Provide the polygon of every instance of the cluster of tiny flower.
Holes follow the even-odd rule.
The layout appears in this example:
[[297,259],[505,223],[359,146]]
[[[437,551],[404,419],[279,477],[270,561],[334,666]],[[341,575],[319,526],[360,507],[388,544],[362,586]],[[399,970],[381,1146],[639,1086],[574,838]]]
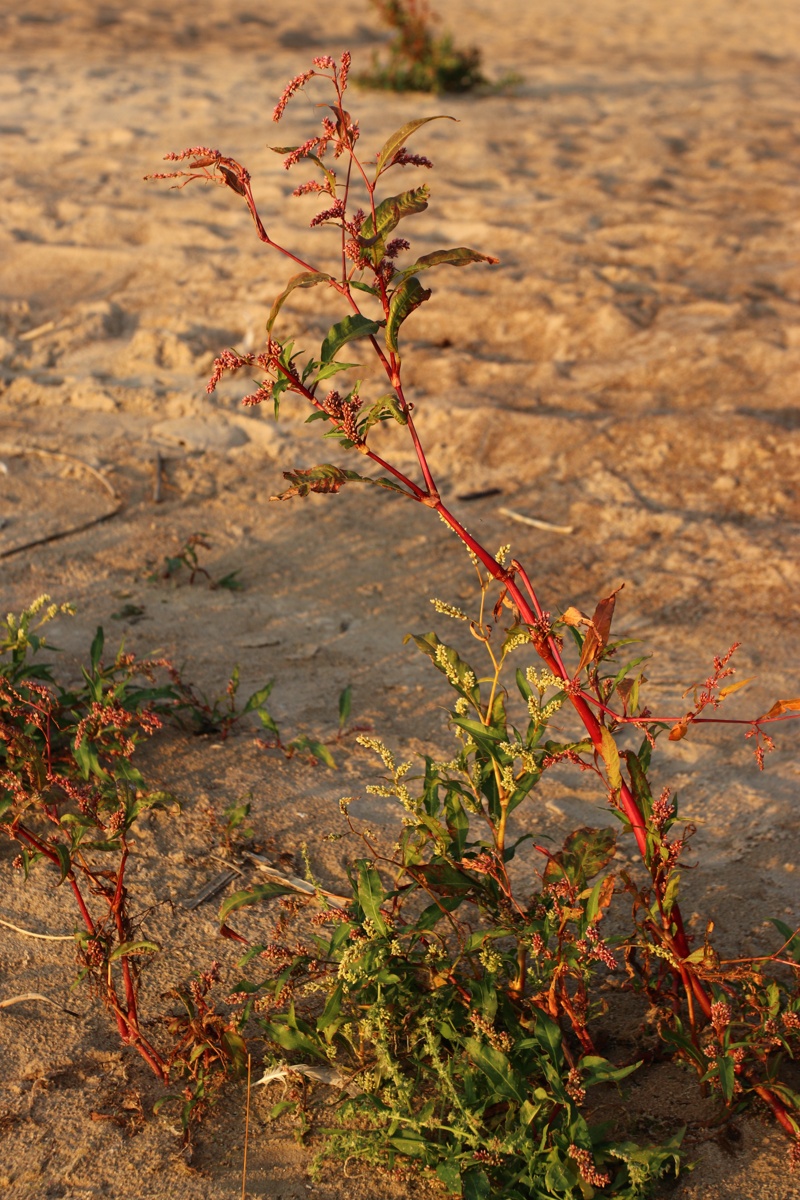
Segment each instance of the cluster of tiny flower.
[[573,748],[565,748],[553,754],[548,754],[543,757],[541,764],[542,769],[544,770],[556,765],[561,762],[568,761],[582,770],[592,770],[591,765],[585,762]]
[[601,961],[610,969],[614,970],[618,965],[615,956],[599,934],[595,926],[591,924],[587,929],[584,938],[577,941],[576,946],[581,953],[587,954],[590,960]]
[[652,810],[652,821],[659,833],[661,833],[666,825],[674,816],[675,810],[674,805],[671,799],[671,788],[665,787],[662,791],[658,799],[653,803]]
[[396,766],[394,757],[392,753],[384,743],[379,739],[360,734],[356,739],[357,743],[367,749],[370,749],[379,755],[385,766],[388,771],[395,775],[396,771]]
[[530,644],[530,634],[527,629],[523,629],[507,637],[502,648],[505,656],[521,646]]
[[759,725],[755,723],[754,727],[745,734],[746,739],[756,738],[756,743],[754,749],[754,755],[760,770],[764,770],[764,760],[765,754],[775,749],[775,744],[773,739]]
[[530,936],[528,944],[533,954],[538,957],[543,956],[547,953],[544,940],[542,936],[539,932],[535,932]]
[[550,670],[545,668],[541,672],[537,672],[535,667],[529,666],[526,671],[526,678],[529,684],[543,696],[545,691],[551,687],[561,687],[563,681],[553,674]]
[[474,1027],[495,1049],[508,1053],[513,1047],[513,1040],[508,1033],[496,1029],[493,1023],[480,1013],[472,1010],[469,1015],[470,1021]]
[[555,713],[559,711],[563,703],[563,698],[555,698],[549,701],[546,705],[542,706],[538,703],[536,697],[532,696],[528,698],[527,706],[528,712],[531,719],[537,726],[545,725]]
[[581,1072],[573,1066],[568,1073],[565,1084],[565,1089],[574,1102],[579,1105],[585,1102],[586,1096],[586,1091],[582,1084]]
[[357,420],[361,405],[357,392],[349,398],[343,398],[337,390],[333,389],[320,403],[322,410],[337,423],[339,430],[352,442],[357,445],[362,445],[363,441],[359,432]]
[[714,672],[705,682],[697,706],[697,712],[708,706],[719,708],[720,700],[716,693],[720,683],[726,678],[735,673],[735,669],[727,665],[732,656],[741,644],[737,642],[732,645],[724,656],[715,656],[713,662]]
[[437,613],[448,616],[454,619],[464,621],[468,620],[467,615],[459,608],[434,597],[429,600],[434,607]]
[[711,1004],[711,1022],[715,1033],[718,1037],[722,1036],[730,1024],[732,1017],[732,1010],[729,1004],[721,1001],[717,1001]]
[[485,1149],[479,1149],[474,1152],[473,1158],[479,1163],[490,1166],[501,1166],[503,1161],[502,1156],[495,1152]]
[[510,552],[511,546],[510,544],[505,544],[500,546],[495,556],[495,560],[500,566],[504,566],[507,556]]
[[568,1154],[575,1162],[581,1176],[591,1186],[602,1188],[610,1184],[611,1178],[609,1173],[600,1171],[596,1168],[590,1152],[573,1144],[568,1148]]
[[83,951],[83,958],[87,966],[96,968],[100,966],[104,963],[106,955],[106,948],[102,942],[97,938],[90,938],[87,942]]
[[485,970],[491,974],[496,974],[501,970],[503,962],[502,957],[497,951],[490,947],[483,947],[479,954],[479,958]]
[[397,165],[402,166],[409,165],[431,169],[433,166],[432,161],[425,156],[414,154],[409,154],[405,146],[401,146],[395,153],[390,162],[387,166],[393,166]]
[[190,983],[190,991],[196,1004],[199,1004],[219,979],[220,977],[220,963],[214,960],[206,970],[199,973],[198,977]]
[[476,682],[475,677],[471,670],[466,670],[460,677],[456,668],[451,662],[448,655],[448,648],[440,643],[435,649],[435,662],[447,677],[449,683],[456,689],[470,692],[475,688]]
[[106,829],[109,834],[114,835],[124,829],[126,822],[126,811],[124,805],[112,814],[106,824]]

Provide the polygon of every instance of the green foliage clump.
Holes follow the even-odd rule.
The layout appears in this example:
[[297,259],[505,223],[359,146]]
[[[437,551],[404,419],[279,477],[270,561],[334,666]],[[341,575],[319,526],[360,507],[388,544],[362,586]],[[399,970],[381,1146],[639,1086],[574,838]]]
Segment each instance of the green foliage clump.
[[388,57],[383,63],[375,55],[371,71],[358,76],[358,82],[371,87],[397,91],[418,91],[437,93],[464,93],[486,85],[487,81],[481,70],[481,51],[476,47],[462,49],[454,45],[452,35],[446,31],[437,36],[432,26],[430,12],[424,0],[371,0],[384,24],[396,32],[388,48]]

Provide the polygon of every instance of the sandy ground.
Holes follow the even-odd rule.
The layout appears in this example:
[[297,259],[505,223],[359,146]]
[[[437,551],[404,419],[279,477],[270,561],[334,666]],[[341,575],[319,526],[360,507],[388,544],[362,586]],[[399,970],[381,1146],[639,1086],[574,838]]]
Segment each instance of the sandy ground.
[[[499,256],[499,267],[436,274],[434,299],[407,324],[406,378],[444,495],[488,545],[511,541],[551,608],[592,603],[624,578],[618,623],[655,653],[649,671],[654,704],[669,706],[736,639],[741,674],[758,676],[730,713],[749,716],[798,691],[800,264],[800,15],[794,2],[576,0],[560,8],[533,0],[473,4],[450,3],[446,23],[483,48],[488,73],[522,76],[512,94],[458,99],[352,93],[367,148],[412,118],[447,111],[461,122],[431,124],[414,146],[435,160],[431,210],[407,223],[418,253],[462,243]],[[366,0],[326,14],[306,0],[284,6],[176,0],[160,9],[105,0],[0,4],[0,129],[4,164],[0,238],[0,561],[4,610],[17,610],[42,590],[76,603],[78,615],[53,631],[69,676],[99,623],[143,655],[161,647],[204,689],[220,691],[237,660],[246,692],[275,677],[274,712],[287,730],[334,735],[338,692],[352,683],[355,720],[368,721],[402,752],[447,748],[441,682],[401,637],[433,627],[429,594],[468,603],[471,573],[465,554],[427,510],[360,492],[270,506],[282,469],[330,458],[289,405],[280,425],[238,405],[247,381],[228,382],[210,399],[203,388],[217,350],[259,347],[266,312],[287,273],[256,244],[246,211],[229,192],[143,183],[166,150],[210,144],[248,163],[268,229],[321,264],[332,243],[308,228],[314,201],[289,198],[295,184],[264,144],[299,141],[319,118],[308,99],[296,101],[278,135],[269,118],[276,95],[313,54],[351,49],[362,68],[382,38]],[[158,1093],[82,992],[70,993],[71,948],[0,931],[1,994],[43,991],[81,1015],[18,1005],[0,1015],[0,1123],[5,1133],[0,1188],[16,1200],[45,1197],[218,1200],[240,1194],[243,1094],[232,1091],[201,1130],[192,1168],[181,1161],[168,1123],[135,1118],[136,1095],[147,1110]],[[181,795],[183,815],[158,814],[141,826],[133,877],[149,931],[167,951],[145,977],[149,1000],[219,954],[229,971],[235,955],[216,938],[215,901],[190,913],[179,905],[219,870],[212,814],[252,793],[254,836],[278,864],[291,865],[305,839],[326,882],[340,882],[348,845],[320,840],[340,825],[335,799],[369,781],[371,762],[352,742],[337,749],[337,773],[264,754],[247,729],[221,744],[171,733],[147,750],[148,772]],[[695,929],[712,916],[725,950],[750,952],[768,944],[767,918],[798,919],[798,737],[785,728],[762,776],[740,734],[719,731],[664,748],[658,778],[678,788],[699,829],[685,907]],[[755,1118],[739,1121],[731,1138],[704,1132],[688,1076],[654,1072],[631,1088],[642,1138],[691,1119],[695,1170],[670,1194],[683,1200],[790,1200],[800,1189],[786,1174],[783,1141]],[[259,1198],[412,1196],[417,1190],[331,1172],[312,1185],[308,1152],[265,1120],[272,1098],[258,1093],[248,1187]],[[3,848],[0,917],[44,932],[70,932],[74,916],[44,873],[22,888]],[[156,566],[200,529],[213,543],[204,561],[215,578],[238,569],[246,589],[235,593],[146,581]],[[598,818],[597,797],[564,771],[525,819],[553,836]],[[305,292],[289,310],[302,340],[323,337],[334,309]],[[116,508],[97,476],[55,451],[102,471],[122,500],[114,517],[62,539],[22,548]],[[575,530],[571,535],[533,530],[500,514],[501,505]],[[153,503],[154,461],[165,458],[164,499]],[[393,830],[390,807],[363,807],[374,824]],[[493,487],[501,492],[478,501],[458,498]]]

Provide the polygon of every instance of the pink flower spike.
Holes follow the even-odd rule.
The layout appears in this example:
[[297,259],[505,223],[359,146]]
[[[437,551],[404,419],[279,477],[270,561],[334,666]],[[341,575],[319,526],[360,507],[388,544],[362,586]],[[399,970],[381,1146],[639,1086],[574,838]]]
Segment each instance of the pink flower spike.
[[180,161],[190,158],[206,158],[212,161],[218,160],[222,157],[220,151],[204,147],[195,147],[186,149],[180,153],[170,152],[164,156],[165,161]]
[[405,147],[401,147],[394,155],[389,165],[399,165],[401,166],[410,165],[428,168],[433,168],[433,162],[425,156],[413,154],[408,154]]
[[296,92],[302,88],[308,80],[314,76],[315,72],[311,70],[299,75],[292,79],[284,90],[273,112],[273,121],[278,122],[281,118],[289,101]]
[[312,59],[314,66],[315,66],[321,69],[335,69],[335,63],[332,57],[328,55],[319,57]]
[[351,53],[347,50],[342,53],[340,64],[340,72],[339,76],[340,88],[342,92],[346,89],[348,76],[351,63]]

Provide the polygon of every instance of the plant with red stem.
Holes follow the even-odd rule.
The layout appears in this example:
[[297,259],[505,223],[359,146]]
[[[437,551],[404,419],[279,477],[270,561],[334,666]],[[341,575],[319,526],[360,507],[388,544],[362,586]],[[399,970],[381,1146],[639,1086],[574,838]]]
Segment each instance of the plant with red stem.
[[[162,718],[186,700],[173,683],[157,685],[156,669],[174,672],[167,660],[140,660],[121,649],[110,664],[103,663],[104,633],[98,628],[81,685],[65,689],[54,680],[48,664],[29,661],[46,643],[39,629],[59,612],[72,611],[41,596],[17,617],[10,614],[0,626],[0,831],[21,847],[13,865],[27,877],[36,863],[51,864],[55,886],[69,885],[83,925],[75,934],[79,972],[112,1015],[122,1042],[135,1048],[161,1082],[181,1078],[189,1092],[182,1105],[185,1133],[231,1070],[241,1065],[241,1040],[229,1019],[216,1014],[206,997],[212,977],[202,975],[195,1002],[198,1018],[185,1028],[173,1020],[168,1047],[157,1047],[144,1032],[139,1009],[139,964],[142,955],[158,952],[160,947],[145,936],[131,912],[126,873],[131,849],[129,835],[138,817],[172,797],[150,789],[132,760],[137,745],[162,726]],[[199,1038],[202,1053],[195,1053]]]
[[[277,419],[283,395],[296,395],[313,408],[310,418],[328,424],[327,437],[359,455],[375,469],[369,475],[328,463],[283,473],[289,485],[275,500],[337,491],[354,482],[387,489],[433,509],[500,589],[498,605],[509,604],[515,619],[515,636],[533,649],[584,727],[585,739],[555,752],[600,776],[609,804],[637,845],[649,878],[647,889],[635,891],[641,936],[649,961],[659,961],[657,994],[669,994],[673,1018],[672,1044],[688,1057],[701,1053],[702,1030],[713,1018],[716,990],[732,983],[709,949],[693,950],[678,905],[675,866],[685,838],[670,842],[667,831],[675,818],[667,800],[654,801],[648,781],[649,756],[658,736],[668,729],[671,739],[686,736],[693,724],[725,721],[705,714],[740,685],[722,684],[732,671],[729,653],[715,661],[713,673],[695,693],[693,707],[681,715],[656,715],[639,703],[642,678],[627,668],[610,675],[603,674],[617,647],[610,639],[616,592],[602,599],[590,618],[573,607],[555,619],[544,607],[523,565],[481,545],[444,503],[415,426],[414,407],[404,392],[400,335],[403,324],[432,294],[420,278],[433,268],[497,262],[492,256],[462,246],[424,254],[404,267],[397,261],[410,245],[394,234],[400,222],[427,209],[430,191],[426,184],[378,199],[378,189],[387,174],[405,166],[431,167],[429,159],[407,153],[409,137],[435,117],[412,121],[391,136],[371,162],[359,153],[360,129],[344,105],[351,56],[345,52],[339,63],[324,55],[288,84],[274,111],[277,122],[293,96],[317,78],[334,92],[320,131],[299,146],[278,148],[287,170],[303,162],[315,175],[296,189],[295,195],[319,194],[323,207],[310,224],[334,229],[338,243],[334,264],[322,269],[281,245],[268,233],[253,196],[250,175],[241,164],[215,150],[197,147],[166,156],[180,167],[152,177],[174,179],[179,187],[198,179],[228,187],[245,200],[261,242],[299,266],[271,308],[264,351],[245,355],[228,350],[218,358],[208,387],[211,392],[225,371],[257,366],[265,376],[244,404],[272,401]],[[330,328],[316,356],[299,354],[293,341],[277,339],[274,331],[281,309],[294,290],[320,287],[338,295],[346,314]],[[373,399],[363,398],[360,383],[331,388],[328,381],[355,369],[337,355],[355,340],[368,344],[385,374],[390,391]],[[738,1075],[770,1108],[788,1135],[797,1140],[799,1101],[766,1074],[762,1079],[737,1060]],[[370,430],[384,421],[400,424],[413,445],[421,476],[416,481],[369,445]],[[786,699],[744,724],[755,741],[759,767],[772,742],[764,727],[799,715],[800,699]],[[618,735],[630,725],[645,734],[640,751],[619,750]],[[721,1081],[728,1104],[736,1094],[726,1065],[710,1076],[704,1059],[703,1078]],[[575,642],[579,658],[573,665],[563,647],[567,636]],[[495,849],[500,871],[506,850],[500,828]],[[524,969],[510,991],[525,992]],[[480,719],[489,728],[494,720],[491,706]],[[681,1024],[682,997],[686,1007],[688,1033]]]

